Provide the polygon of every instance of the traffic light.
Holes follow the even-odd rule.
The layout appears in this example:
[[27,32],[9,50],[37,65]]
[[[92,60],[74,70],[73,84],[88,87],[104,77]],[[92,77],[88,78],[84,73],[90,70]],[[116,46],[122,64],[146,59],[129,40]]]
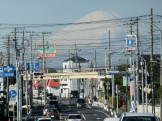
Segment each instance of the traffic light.
[[16,85],[16,70],[14,70],[14,76],[13,77],[9,77],[9,83],[14,85],[15,83]]
[[43,79],[43,73],[41,72],[33,72],[34,77],[36,78],[40,77],[39,78]]
[[43,75],[43,73],[41,72],[34,72],[33,74],[36,76]]
[[111,93],[112,93],[112,87],[111,83],[108,87],[108,92]]
[[81,70],[80,69],[76,69],[76,70],[73,71],[75,72],[81,72]]

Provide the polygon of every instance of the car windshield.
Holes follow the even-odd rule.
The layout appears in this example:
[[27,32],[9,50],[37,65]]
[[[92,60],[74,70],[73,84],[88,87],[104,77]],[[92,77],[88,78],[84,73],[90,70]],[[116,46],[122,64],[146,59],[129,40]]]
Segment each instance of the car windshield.
[[57,112],[57,109],[48,109],[48,112]]
[[69,115],[68,119],[81,119],[81,115]]
[[47,98],[49,96],[53,96],[53,94],[51,93],[47,93]]
[[49,105],[48,105],[44,107],[44,109],[53,108],[53,106]]
[[143,116],[136,116],[134,117],[125,117],[124,116],[123,121],[157,121],[155,117]]
[[77,102],[80,103],[85,103],[85,100],[83,99],[78,99]]
[[51,121],[51,119],[40,119],[37,121]]
[[50,96],[49,99],[54,100],[52,99],[57,99],[57,97],[55,96]]
[[49,101],[49,105],[54,105],[58,104],[58,101]]

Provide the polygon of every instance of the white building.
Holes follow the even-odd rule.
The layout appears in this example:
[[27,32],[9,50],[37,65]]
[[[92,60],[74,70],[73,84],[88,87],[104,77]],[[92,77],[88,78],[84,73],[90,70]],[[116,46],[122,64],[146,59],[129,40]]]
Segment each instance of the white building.
[[[60,80],[60,87],[61,97],[69,97],[72,90],[77,90],[80,94],[81,97],[85,97],[89,95],[90,91],[90,79],[84,78],[77,78],[75,79],[65,78]],[[69,72],[74,72],[78,73],[82,71],[83,71],[83,69],[88,67],[88,62],[90,61],[84,58],[82,58],[78,56],[74,57],[73,57],[63,61],[63,71],[64,73]]]

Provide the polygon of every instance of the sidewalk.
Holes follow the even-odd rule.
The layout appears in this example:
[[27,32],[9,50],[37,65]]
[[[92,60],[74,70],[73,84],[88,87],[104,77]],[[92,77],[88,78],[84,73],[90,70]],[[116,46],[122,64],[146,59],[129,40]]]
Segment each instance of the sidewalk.
[[[117,117],[117,112],[112,108],[107,105],[104,104],[100,102],[95,101],[92,103],[92,107],[93,106],[99,107],[104,109],[105,111],[110,112],[111,116],[113,117]],[[120,110],[119,112],[121,112]]]
[[[92,105],[92,106],[96,106],[104,109],[105,111],[110,112],[111,112],[111,116],[116,117],[118,116],[119,113],[119,115],[123,112],[120,110],[118,110],[118,113],[113,109],[110,107],[100,102],[96,101],[94,101]],[[160,117],[160,107],[155,107],[155,115],[158,117]],[[137,110],[137,112],[142,112],[142,105],[138,105]],[[152,106],[148,105],[148,113],[152,113]],[[145,106],[144,108],[146,108]]]

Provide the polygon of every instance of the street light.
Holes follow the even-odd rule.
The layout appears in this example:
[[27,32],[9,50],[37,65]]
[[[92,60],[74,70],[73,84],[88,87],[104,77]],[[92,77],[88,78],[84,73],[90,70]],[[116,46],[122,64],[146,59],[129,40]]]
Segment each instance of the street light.
[[[141,68],[142,74],[143,72],[143,66],[142,59],[144,61],[145,67],[145,85],[146,89],[145,93],[146,105],[146,113],[148,113],[148,107],[147,94],[147,64],[145,59],[141,56],[140,59],[141,57],[141,62],[142,70]],[[143,78],[143,74],[142,75],[142,99],[143,113],[144,111],[144,94],[143,91],[144,93],[143,86],[143,81],[144,83]]]

